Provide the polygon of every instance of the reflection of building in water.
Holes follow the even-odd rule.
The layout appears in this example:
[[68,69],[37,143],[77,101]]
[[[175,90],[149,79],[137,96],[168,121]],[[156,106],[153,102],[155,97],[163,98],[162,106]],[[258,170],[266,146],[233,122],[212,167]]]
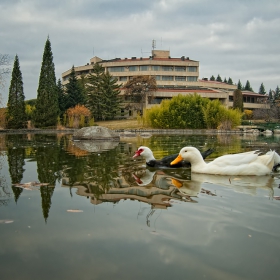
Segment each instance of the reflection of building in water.
[[[171,200],[175,200],[189,202],[197,202],[190,197],[197,196],[197,192],[190,191],[188,194],[186,185],[184,188],[184,192],[181,192],[178,187],[176,187],[170,177],[160,171],[158,172],[151,172],[148,170],[143,170],[138,172],[138,174],[132,174],[130,179],[122,175],[112,182],[112,187],[108,190],[101,192],[97,185],[94,183],[78,183],[71,186],[77,188],[77,194],[81,196],[90,197],[91,203],[97,205],[106,202],[116,203],[122,200],[134,200],[146,203],[151,205],[153,209],[165,209],[171,206]],[[68,178],[64,178],[62,182],[62,186],[65,187],[69,186]],[[137,177],[139,180],[137,183]],[[191,184],[189,188],[192,188]],[[134,183],[130,182],[134,181]]]

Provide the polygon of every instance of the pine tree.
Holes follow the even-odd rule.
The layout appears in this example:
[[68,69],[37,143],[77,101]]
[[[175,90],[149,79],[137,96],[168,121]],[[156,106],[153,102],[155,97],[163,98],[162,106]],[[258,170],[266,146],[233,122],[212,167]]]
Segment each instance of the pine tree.
[[210,81],[215,81],[215,77],[213,75],[210,77]]
[[102,118],[105,119],[113,119],[117,113],[120,109],[120,105],[121,101],[119,94],[120,94],[120,87],[122,86],[117,84],[117,79],[112,77],[108,71],[103,74],[102,76],[101,86],[103,93],[103,100],[104,104],[102,112]]
[[6,120],[7,124],[7,128],[13,129],[26,128],[27,124],[27,116],[25,110],[25,101],[24,103],[25,98],[23,88],[22,74],[20,68],[19,60],[17,54],[15,57],[10,86],[9,90],[9,94],[7,108]]
[[273,102],[274,99],[273,92],[270,88],[268,96],[268,100],[271,102]]
[[60,117],[62,117],[66,110],[65,107],[66,109],[66,95],[64,91],[64,88],[62,84],[60,79],[59,78],[57,84],[58,98],[58,102],[60,114]]
[[77,105],[79,104],[81,105],[85,104],[85,98],[83,94],[82,89],[79,84],[77,79],[75,69],[73,65],[72,68],[68,81],[68,82],[65,87],[66,87],[66,105],[65,109],[73,108]]
[[253,93],[253,89],[252,89],[249,81],[247,80],[246,84],[244,88],[244,90],[248,91],[252,91]]
[[227,79],[225,77],[223,82],[225,83],[228,83]]
[[277,86],[275,90],[274,99],[274,101],[279,100],[280,100],[280,89],[278,85]]
[[241,83],[239,79],[237,87],[238,90],[242,90],[243,88],[242,84]]
[[53,56],[51,48],[51,43],[48,36],[45,45],[42,62],[38,88],[37,92],[37,96],[36,107],[34,114],[34,123],[36,127],[40,128],[42,127],[55,126],[57,122],[57,118],[59,114],[58,98],[56,81],[55,72],[55,67],[53,61]]
[[240,89],[236,89],[235,91],[234,89],[233,96],[233,109],[239,109],[242,113],[243,111],[243,98],[242,91]]
[[101,120],[102,118],[102,112],[104,107],[105,101],[105,97],[103,96],[102,83],[102,76],[104,75],[105,69],[101,64],[96,63],[93,67],[93,70],[88,79],[88,85],[86,89],[87,97],[87,106],[91,112],[95,120]]
[[229,76],[228,83],[229,85],[233,85],[233,82],[231,78]]
[[262,82],[261,85],[259,89],[259,94],[265,95],[266,93],[265,88]]
[[216,79],[216,81],[221,82],[222,82],[222,80],[219,74],[218,75]]

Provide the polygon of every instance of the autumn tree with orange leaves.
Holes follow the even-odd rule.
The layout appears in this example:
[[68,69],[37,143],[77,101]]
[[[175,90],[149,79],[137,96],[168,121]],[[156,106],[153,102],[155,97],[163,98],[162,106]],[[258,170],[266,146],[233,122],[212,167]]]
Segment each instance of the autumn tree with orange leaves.
[[90,120],[91,114],[90,110],[83,105],[76,105],[75,107],[71,108],[70,108],[66,111],[68,119],[68,123],[70,127],[78,128],[79,127],[84,127],[86,123],[91,123],[89,122],[93,120]]

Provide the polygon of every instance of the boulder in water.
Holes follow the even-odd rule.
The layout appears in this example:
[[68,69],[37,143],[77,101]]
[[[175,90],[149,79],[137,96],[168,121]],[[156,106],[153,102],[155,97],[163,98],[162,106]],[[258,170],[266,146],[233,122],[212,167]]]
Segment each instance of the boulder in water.
[[78,130],[74,132],[73,136],[73,140],[99,140],[114,141],[118,141],[120,140],[120,136],[113,131],[105,127],[99,126],[93,126],[89,127],[85,127]]

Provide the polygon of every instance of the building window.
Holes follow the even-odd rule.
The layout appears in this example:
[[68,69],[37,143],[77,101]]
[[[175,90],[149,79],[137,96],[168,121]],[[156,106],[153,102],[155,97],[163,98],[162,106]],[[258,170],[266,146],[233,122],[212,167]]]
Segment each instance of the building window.
[[152,65],[151,68],[152,71],[160,71],[161,69],[161,67],[160,66]]
[[173,81],[173,76],[162,76],[162,80],[165,81]]
[[187,81],[194,82],[192,81],[197,81],[197,77],[195,76],[188,76],[187,79]]
[[173,71],[173,67],[171,66],[162,66],[162,71]]
[[175,81],[186,81],[186,77],[184,76],[175,76]]
[[156,81],[160,81],[161,80],[161,76],[159,75],[155,75],[157,76],[153,76],[151,77],[155,78]]
[[138,71],[138,66],[129,66],[129,71]]
[[233,102],[233,96],[229,96],[229,101]]
[[175,71],[183,72],[186,71],[186,67],[180,66],[175,66]]
[[140,71],[148,71],[148,69],[149,71],[148,66],[144,65],[146,66],[140,66]]
[[125,70],[125,68],[121,66],[117,66],[119,67],[108,67],[108,71],[111,72],[124,72]]
[[187,69],[188,72],[197,72],[197,67],[195,66],[188,66]]
[[119,77],[119,81],[127,81],[127,77]]

